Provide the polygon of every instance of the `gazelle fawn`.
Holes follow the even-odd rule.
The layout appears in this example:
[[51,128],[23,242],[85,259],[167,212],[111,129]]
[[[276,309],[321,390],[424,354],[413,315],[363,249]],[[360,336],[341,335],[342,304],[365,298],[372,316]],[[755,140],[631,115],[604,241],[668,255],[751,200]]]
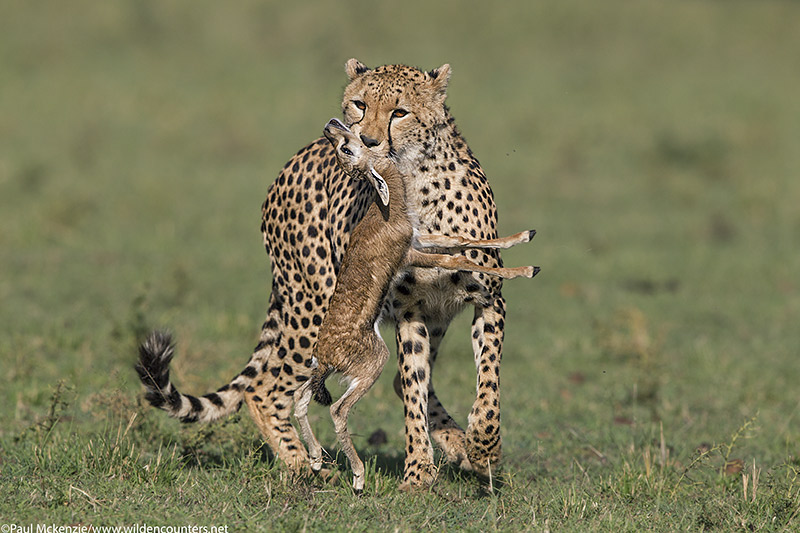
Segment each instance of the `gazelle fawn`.
[[442,235],[417,235],[414,215],[407,206],[404,180],[391,158],[372,151],[340,121],[333,119],[325,126],[324,133],[334,147],[339,165],[353,178],[368,180],[377,192],[376,199],[353,232],[338,275],[335,290],[319,332],[314,354],[317,365],[310,378],[295,393],[295,413],[310,454],[312,471],[319,472],[322,466],[322,449],[310,426],[307,413],[311,396],[324,405],[331,405],[331,398],[324,381],[333,372],[341,373],[348,386],[341,398],[330,407],[337,437],[353,471],[353,486],[357,493],[364,489],[365,469],[354,447],[347,427],[348,413],[377,380],[389,356],[388,348],[378,332],[378,323],[383,302],[396,275],[406,267],[425,267],[484,273],[505,278],[532,277],[539,271],[538,267],[494,268],[481,266],[460,255],[433,253],[438,250],[455,250],[467,248],[505,248],[530,241],[536,232],[526,231],[504,238],[488,240],[473,240]]

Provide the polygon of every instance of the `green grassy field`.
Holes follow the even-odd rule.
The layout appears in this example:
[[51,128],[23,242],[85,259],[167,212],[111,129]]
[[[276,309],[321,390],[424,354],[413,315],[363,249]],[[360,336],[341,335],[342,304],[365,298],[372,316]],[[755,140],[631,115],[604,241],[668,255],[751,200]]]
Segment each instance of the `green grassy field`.
[[[228,526],[229,531],[272,530],[795,531],[800,529],[800,260],[800,62],[800,3],[784,1],[505,2],[502,8],[467,2],[307,2],[291,7],[272,2],[47,1],[0,5],[0,468],[1,524]],[[339,113],[344,61],[353,56],[370,65],[399,62],[433,68],[447,62],[453,67],[448,104],[493,184],[504,234],[535,226],[539,233],[533,244],[504,253],[508,265],[538,264],[543,271],[535,280],[507,282],[508,315],[502,379],[504,470],[490,485],[445,467],[430,493],[400,494],[403,442],[402,407],[391,388],[392,364],[351,418],[357,448],[369,464],[366,494],[357,499],[345,483],[298,483],[270,459],[245,411],[218,425],[185,427],[144,405],[133,368],[136,342],[149,327],[169,326],[180,342],[172,374],[183,391],[201,393],[216,389],[241,369],[256,341],[268,297],[269,272],[259,230],[261,201],[282,164]],[[453,415],[464,424],[475,392],[467,315],[452,325],[436,369],[437,391]],[[335,451],[335,436],[324,407],[310,412],[323,444]],[[367,438],[381,428],[388,443],[371,447]]]

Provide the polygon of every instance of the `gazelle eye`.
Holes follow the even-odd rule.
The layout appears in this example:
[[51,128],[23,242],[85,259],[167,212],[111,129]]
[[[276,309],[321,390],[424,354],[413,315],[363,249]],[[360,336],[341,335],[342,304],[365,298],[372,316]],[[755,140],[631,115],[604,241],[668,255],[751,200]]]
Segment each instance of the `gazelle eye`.
[[340,151],[346,155],[351,156],[353,155],[353,153],[350,149],[345,146],[340,147]]
[[363,101],[357,100],[353,100],[352,102],[359,110],[363,111],[365,110],[367,106],[366,105]]
[[406,110],[402,109],[395,109],[392,113],[392,117],[395,118],[401,118],[407,115],[408,113]]

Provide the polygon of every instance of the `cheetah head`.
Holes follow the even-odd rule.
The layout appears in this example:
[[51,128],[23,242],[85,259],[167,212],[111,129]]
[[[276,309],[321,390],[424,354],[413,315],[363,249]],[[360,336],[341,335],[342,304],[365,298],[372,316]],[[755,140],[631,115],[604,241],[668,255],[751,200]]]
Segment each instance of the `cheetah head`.
[[323,131],[324,135],[333,145],[337,162],[344,171],[352,177],[360,179],[367,179],[376,191],[383,205],[388,205],[389,199],[389,193],[388,186],[383,177],[374,168],[377,161],[386,156],[370,151],[358,136],[353,133],[350,129],[337,119],[333,118],[326,125]]
[[370,69],[356,59],[350,59],[346,64],[345,69],[350,81],[345,90],[342,104],[344,121],[370,150],[386,150],[403,172],[413,171],[422,160],[433,153],[440,131],[447,126],[449,116],[445,105],[446,93],[451,67],[447,64],[428,72],[402,65],[388,65]]

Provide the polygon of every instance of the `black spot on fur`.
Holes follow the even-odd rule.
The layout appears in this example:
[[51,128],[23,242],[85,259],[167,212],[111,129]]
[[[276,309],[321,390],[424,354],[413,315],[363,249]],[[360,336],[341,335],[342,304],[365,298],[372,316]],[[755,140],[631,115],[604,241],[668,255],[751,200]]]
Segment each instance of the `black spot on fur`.
[[243,371],[242,369],[241,375],[243,375],[250,378],[254,378],[257,374],[258,373],[256,368],[248,366]]

